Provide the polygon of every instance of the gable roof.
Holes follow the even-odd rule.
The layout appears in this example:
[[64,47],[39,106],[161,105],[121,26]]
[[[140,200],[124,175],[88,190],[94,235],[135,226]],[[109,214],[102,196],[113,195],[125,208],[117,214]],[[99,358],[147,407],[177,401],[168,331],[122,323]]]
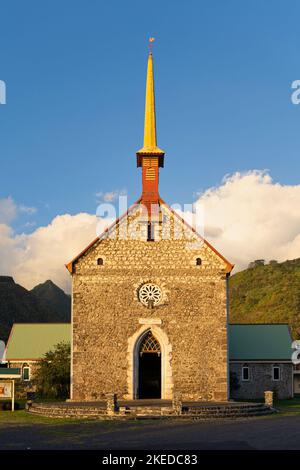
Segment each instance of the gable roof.
[[291,348],[292,340],[288,324],[232,324],[228,326],[229,342],[229,360],[272,360],[276,361],[281,360],[291,360],[292,350]]
[[4,356],[5,361],[18,360],[37,360],[42,358],[45,353],[53,349],[58,343],[65,342],[70,342],[71,334],[71,324],[67,323],[47,323],[17,324],[16,322],[13,326],[8,340]]
[[[91,248],[100,240],[104,238],[113,230],[114,230],[121,220],[122,220],[132,212],[141,202],[141,198],[139,198],[123,215],[118,218],[95,239],[81,252],[68,263],[65,265],[71,274],[73,273],[73,265]],[[163,200],[160,197],[159,204],[166,207],[181,223],[187,227],[209,247],[220,258],[225,262],[226,266],[226,273],[230,273],[234,266],[223,256],[205,239],[191,226],[186,222],[187,221],[183,218]]]

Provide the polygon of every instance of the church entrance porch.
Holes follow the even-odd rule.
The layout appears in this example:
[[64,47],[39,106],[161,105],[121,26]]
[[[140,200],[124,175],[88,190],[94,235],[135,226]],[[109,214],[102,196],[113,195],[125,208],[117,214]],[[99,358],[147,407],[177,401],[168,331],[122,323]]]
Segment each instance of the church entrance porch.
[[140,345],[139,356],[139,361],[138,372],[139,376],[138,385],[138,398],[142,399],[149,398],[161,398],[161,349],[158,341],[153,335],[150,330],[144,337]]

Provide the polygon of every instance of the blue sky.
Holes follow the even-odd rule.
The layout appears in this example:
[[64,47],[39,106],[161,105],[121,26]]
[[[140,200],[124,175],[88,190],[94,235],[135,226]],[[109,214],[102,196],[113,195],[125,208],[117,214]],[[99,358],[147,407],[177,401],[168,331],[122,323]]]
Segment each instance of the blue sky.
[[300,3],[295,1],[180,1],[175,0],[103,1],[53,0],[49,2],[12,0],[1,4],[0,54],[0,79],[7,83],[7,105],[0,105],[0,199],[10,196],[19,204],[38,209],[32,214],[24,211],[14,223],[16,231],[33,230],[26,222],[35,222],[37,226],[46,225],[58,214],[96,211],[95,193],[127,189],[130,203],[139,197],[141,189],[141,174],[136,167],[135,152],[142,145],[145,81],[148,36],[155,36],[154,55],[158,143],[166,152],[165,167],[161,172],[160,191],[163,198],[169,202],[190,203],[198,192],[219,184],[225,174],[254,169],[268,169],[274,180],[284,184],[298,184],[300,165],[299,151],[300,107],[291,103],[291,82],[300,78],[299,29]]

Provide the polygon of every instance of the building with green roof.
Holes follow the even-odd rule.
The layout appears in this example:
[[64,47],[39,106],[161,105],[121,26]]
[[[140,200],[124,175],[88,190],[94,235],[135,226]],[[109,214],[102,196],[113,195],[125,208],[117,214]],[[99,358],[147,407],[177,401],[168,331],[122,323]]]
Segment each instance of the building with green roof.
[[64,342],[70,344],[71,332],[71,325],[68,323],[17,323],[13,325],[7,344],[4,355],[4,359],[8,367],[17,368],[21,371],[21,378],[22,382],[21,393],[25,394],[27,391],[32,390],[35,371],[38,364],[48,351],[53,350],[57,344]]
[[231,398],[236,399],[258,399],[262,398],[266,390],[274,391],[277,397],[281,399],[293,397],[294,391],[294,366],[291,359],[292,353],[292,338],[288,324],[233,324],[228,326],[228,336],[231,386]]

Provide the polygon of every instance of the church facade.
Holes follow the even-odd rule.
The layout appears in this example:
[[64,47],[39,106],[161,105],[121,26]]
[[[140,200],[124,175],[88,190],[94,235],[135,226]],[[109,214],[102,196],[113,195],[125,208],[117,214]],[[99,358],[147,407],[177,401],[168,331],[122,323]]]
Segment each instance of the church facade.
[[142,194],[139,200],[120,218],[67,265],[72,277],[72,348],[71,399],[88,401],[101,400],[111,393],[116,393],[120,399],[134,399],[151,398],[172,399],[177,391],[184,400],[224,401],[229,398],[228,317],[228,279],[233,266],[161,199],[159,192],[159,172],[164,164],[164,151],[157,147],[152,52],[148,59],[145,113],[144,146],[137,153],[137,165],[142,170]]

